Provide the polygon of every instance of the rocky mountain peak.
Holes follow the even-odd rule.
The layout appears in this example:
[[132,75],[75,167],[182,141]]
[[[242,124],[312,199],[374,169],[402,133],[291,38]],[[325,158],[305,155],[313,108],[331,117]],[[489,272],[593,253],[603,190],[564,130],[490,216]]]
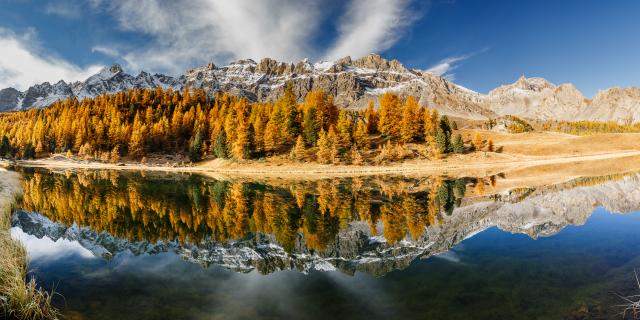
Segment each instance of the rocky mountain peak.
[[[379,70],[391,70],[401,72],[407,71],[404,67],[399,61],[395,60],[389,61],[377,54],[371,53],[366,56],[356,60],[352,62],[352,66],[360,68]],[[348,60],[351,60],[350,56]]]
[[122,72],[124,72],[123,71],[122,67],[118,64],[113,64],[109,69],[109,70],[112,74],[116,74]]
[[187,71],[184,75],[177,77],[142,72],[134,77],[126,73],[120,65],[116,64],[106,68],[82,82],[66,83],[62,80],[54,85],[47,83],[35,85],[23,92],[13,89],[0,90],[0,110],[20,110],[33,107],[44,107],[58,100],[73,97],[80,99],[136,88],[156,88],[182,90],[186,87],[195,89],[200,88],[211,94],[223,91],[243,96],[252,101],[274,101],[282,95],[286,83],[291,83],[296,97],[301,101],[309,90],[320,89],[333,96],[336,103],[344,108],[365,108],[369,101],[376,100],[385,92],[392,92],[404,97],[411,95],[417,97],[420,103],[447,115],[478,120],[507,115],[514,115],[524,118],[540,120],[557,120],[640,121],[640,88],[613,88],[599,92],[592,100],[587,99],[571,84],[556,85],[542,78],[522,76],[513,83],[501,86],[484,95],[457,85],[439,76],[420,70],[409,70],[397,60],[388,60],[377,54],[373,53],[354,60],[348,56],[332,61],[320,61],[313,64],[306,59],[296,63],[282,62],[269,58],[260,59],[260,63],[250,59],[239,60],[224,66],[217,66],[212,63]]
[[512,85],[515,87],[524,90],[539,92],[545,89],[551,89],[555,88],[555,85],[543,78],[537,77],[527,78],[523,75]]
[[256,72],[263,73],[269,75],[282,75],[289,74],[293,73],[295,68],[293,64],[283,62],[279,62],[273,59],[269,58],[263,58],[258,64],[256,68]]

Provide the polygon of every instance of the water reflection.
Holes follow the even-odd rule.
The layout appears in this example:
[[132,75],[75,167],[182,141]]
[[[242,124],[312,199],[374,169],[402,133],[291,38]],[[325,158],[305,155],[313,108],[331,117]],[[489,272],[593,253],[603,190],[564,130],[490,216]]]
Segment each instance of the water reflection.
[[[25,241],[33,262],[36,278],[48,288],[53,284],[65,297],[65,312],[68,318],[114,318],[129,315],[131,319],[154,318],[322,318],[325,314],[354,318],[418,318],[484,319],[579,318],[585,312],[608,316],[617,313],[602,309],[619,301],[610,302],[605,294],[613,289],[626,294],[625,283],[633,290],[633,268],[640,260],[640,215],[613,216],[607,213],[629,213],[640,209],[640,175],[634,173],[576,179],[556,185],[502,188],[510,176],[451,179],[440,177],[372,177],[307,181],[279,181],[217,180],[197,175],[176,175],[87,171],[52,172],[40,169],[23,169],[23,200],[13,217],[13,235]],[[542,241],[531,239],[558,234]],[[605,208],[592,216],[595,207]]]
[[36,170],[24,173],[24,195],[21,209],[38,212],[54,222],[70,225],[74,224],[134,241],[177,240],[182,243],[200,243],[205,240],[224,241],[244,238],[256,234],[272,234],[288,253],[293,251],[299,234],[303,235],[305,246],[309,249],[323,251],[335,240],[337,233],[355,221],[367,222],[372,236],[378,235],[378,222],[382,224],[382,235],[387,242],[394,244],[408,236],[416,241],[427,227],[441,221],[443,215],[451,215],[455,206],[459,206],[469,184],[481,190],[486,181],[465,178],[449,180],[437,177],[424,179],[388,178],[379,177],[323,180],[312,182],[298,182],[283,186],[257,182],[219,181],[192,175],[186,177],[164,176],[145,177],[140,174],[123,174],[113,171],[99,171],[56,174]]
[[185,259],[206,266],[213,264],[243,272],[258,269],[262,274],[284,269],[297,269],[302,271],[338,269],[349,274],[359,270],[380,276],[392,270],[405,268],[415,259],[445,252],[457,243],[493,226],[515,233],[525,233],[534,238],[554,234],[569,224],[583,224],[596,206],[602,205],[615,212],[635,211],[640,203],[639,175],[631,174],[576,179],[559,185],[498,191],[496,186],[504,176],[450,179],[439,177],[412,178],[383,176],[305,181],[273,181],[217,180],[197,175],[150,174],[112,171],[71,171],[56,173],[41,169],[23,169],[23,199],[20,212],[14,215],[14,224],[30,234],[53,239],[74,239],[97,256],[109,259],[122,252],[138,254],[177,253]]

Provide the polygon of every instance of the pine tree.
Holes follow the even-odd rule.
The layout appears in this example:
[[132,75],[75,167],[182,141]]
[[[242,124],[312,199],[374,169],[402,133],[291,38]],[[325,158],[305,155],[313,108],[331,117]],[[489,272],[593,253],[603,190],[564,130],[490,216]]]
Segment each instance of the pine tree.
[[426,135],[425,143],[436,158],[438,158],[440,154],[437,144],[435,136],[429,135],[427,137]]
[[316,154],[318,162],[322,163],[326,163],[330,160],[331,152],[331,144],[324,129],[321,129],[317,143],[318,147],[318,150]]
[[338,138],[337,144],[341,150],[348,150],[351,146],[352,142],[353,128],[353,124],[351,118],[347,112],[342,109],[339,114],[338,121],[336,126]]
[[237,135],[235,140],[232,145],[232,153],[235,159],[246,159],[250,158],[250,146],[251,140],[249,134],[249,130],[244,122],[241,122],[240,126],[237,129]]
[[483,139],[482,138],[479,133],[476,133],[473,138],[472,143],[474,147],[474,150],[479,151],[481,151],[483,147],[484,143]]
[[428,109],[424,112],[423,117],[423,133],[425,137],[425,141],[427,136],[435,137],[436,132],[436,128],[433,123],[431,114]]
[[378,117],[374,109],[374,105],[373,101],[369,101],[368,106],[365,113],[366,123],[367,132],[370,134],[374,134],[378,132]]
[[332,100],[324,91],[320,90],[312,90],[306,95],[303,107],[304,110],[308,110],[311,106],[312,107],[316,108],[317,116],[317,123],[318,127],[323,129],[327,131],[331,125],[336,123],[337,119],[339,110]]
[[403,108],[402,114],[402,118],[400,126],[400,137],[402,142],[407,143],[417,140],[422,136],[420,131],[420,127],[419,108],[417,101],[411,95],[406,101]]
[[400,100],[398,96],[387,92],[381,97],[380,102],[379,118],[378,129],[383,135],[388,136],[394,138],[399,136],[400,130],[401,108]]
[[439,123],[439,127],[444,131],[444,133],[450,136],[452,131],[451,126],[451,125],[447,116],[445,115],[443,115],[440,119]]
[[353,139],[356,147],[362,149],[366,150],[369,146],[368,131],[367,125],[362,121],[358,121],[358,123],[355,130]]
[[112,163],[116,163],[120,161],[120,147],[119,145],[115,145],[109,154],[109,161]]
[[265,150],[268,152],[273,152],[277,151],[280,147],[282,142],[280,135],[280,131],[278,127],[277,123],[274,119],[270,119],[265,129],[264,138]]
[[7,136],[5,135],[3,135],[1,140],[0,143],[0,157],[7,158],[8,158],[11,152],[11,145]]
[[200,161],[202,157],[203,135],[201,131],[199,129],[196,134],[192,140],[189,146],[189,157],[192,162]]
[[295,147],[294,148],[294,152],[295,158],[299,161],[301,161],[305,159],[306,152],[305,145],[303,137],[299,135],[296,141]]
[[448,152],[449,148],[449,141],[447,136],[445,132],[440,128],[439,127],[435,138],[437,148],[439,153],[443,154]]
[[284,93],[278,101],[278,106],[281,110],[282,115],[284,119],[282,129],[283,135],[287,140],[291,140],[299,134],[300,128],[300,123],[298,120],[298,113],[296,99],[293,90],[292,82],[291,84],[290,82],[286,84]]
[[25,159],[34,159],[35,157],[35,149],[31,143],[27,143],[24,148],[22,155],[22,158]]
[[94,152],[95,152],[92,146],[92,145],[87,142],[82,146],[80,148],[77,155],[84,159],[88,160],[94,157]]
[[338,135],[334,126],[331,126],[327,135],[330,145],[330,161],[335,164],[339,163],[341,159],[341,156],[343,152],[343,149],[341,149],[340,137]]
[[128,147],[129,154],[135,158],[139,158],[145,155],[145,142],[144,142],[146,134],[146,129],[145,131],[146,125],[132,131],[130,141]]
[[453,151],[458,154],[460,154],[464,153],[464,144],[463,139],[461,134],[456,134],[453,145]]
[[213,147],[213,153],[217,158],[226,159],[228,158],[228,151],[226,135],[224,130],[221,130],[219,134],[217,136],[214,142]]
[[311,147],[315,146],[317,141],[320,127],[317,121],[317,113],[316,108],[312,106],[307,109],[304,113],[304,119],[302,124],[304,139],[306,145]]
[[352,147],[350,152],[350,156],[351,164],[356,165],[360,165],[364,164],[364,160],[361,151],[354,147]]

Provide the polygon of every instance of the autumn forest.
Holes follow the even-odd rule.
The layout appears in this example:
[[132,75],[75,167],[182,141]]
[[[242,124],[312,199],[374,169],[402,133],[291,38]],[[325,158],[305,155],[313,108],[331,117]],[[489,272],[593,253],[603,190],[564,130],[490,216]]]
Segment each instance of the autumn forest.
[[377,107],[371,101],[366,110],[354,111],[338,108],[330,95],[320,91],[310,91],[299,104],[291,88],[287,86],[281,98],[275,102],[255,103],[227,94],[219,94],[211,98],[204,90],[185,90],[181,92],[160,89],[136,89],[79,101],[73,98],[57,102],[47,108],[0,114],[0,132],[4,133],[0,145],[0,156],[28,159],[56,153],[66,153],[84,159],[117,162],[123,157],[136,161],[144,161],[148,155],[184,154],[192,162],[213,158],[254,159],[272,156],[280,156],[299,161],[315,161],[321,163],[376,164],[416,157],[437,158],[447,153],[462,153],[472,150],[486,149],[492,151],[492,143],[478,138],[465,142],[460,134],[455,134],[456,123],[419,104],[414,97],[401,98],[389,92],[382,96]]

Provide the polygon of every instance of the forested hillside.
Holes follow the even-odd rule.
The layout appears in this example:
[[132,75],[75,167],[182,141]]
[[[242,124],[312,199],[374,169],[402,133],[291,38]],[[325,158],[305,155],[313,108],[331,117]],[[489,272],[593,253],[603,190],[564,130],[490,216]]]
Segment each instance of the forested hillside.
[[0,114],[0,132],[3,136],[0,146],[0,154],[5,157],[32,158],[60,152],[77,155],[85,159],[118,162],[122,156],[132,160],[144,160],[149,154],[187,154],[192,162],[206,158],[232,158],[240,160],[282,155],[300,161],[317,161],[323,163],[346,163],[361,164],[367,162],[380,163],[414,157],[436,157],[449,152],[463,153],[467,149],[492,145],[476,138],[466,149],[461,135],[452,135],[457,126],[446,117],[419,105],[412,96],[405,99],[390,93],[383,94],[377,107],[371,102],[366,110],[357,112],[338,109],[330,96],[321,91],[310,91],[302,103],[298,104],[289,85],[283,96],[275,102],[255,103],[227,94],[219,94],[211,98],[202,90],[185,90],[181,92],[160,89],[135,89],[85,100],[69,99],[56,103],[46,108]]

